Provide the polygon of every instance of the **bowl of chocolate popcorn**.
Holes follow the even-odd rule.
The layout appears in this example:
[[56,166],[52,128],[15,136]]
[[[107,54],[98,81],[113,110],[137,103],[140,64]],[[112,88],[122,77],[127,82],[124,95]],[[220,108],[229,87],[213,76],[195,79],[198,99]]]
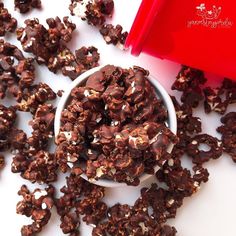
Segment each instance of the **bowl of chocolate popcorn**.
[[167,162],[171,165],[171,159],[170,154],[174,144],[177,142],[176,134],[177,126],[175,109],[171,99],[167,92],[157,80],[149,74],[147,70],[137,66],[128,69],[124,69],[118,66],[107,65],[94,68],[82,74],[70,84],[62,96],[57,108],[55,119],[55,132],[57,148],[56,153],[56,158],[59,164],[61,171],[66,172],[69,168],[74,173],[81,175],[83,178],[95,184],[107,187],[118,187],[127,185],[136,186],[153,175]]

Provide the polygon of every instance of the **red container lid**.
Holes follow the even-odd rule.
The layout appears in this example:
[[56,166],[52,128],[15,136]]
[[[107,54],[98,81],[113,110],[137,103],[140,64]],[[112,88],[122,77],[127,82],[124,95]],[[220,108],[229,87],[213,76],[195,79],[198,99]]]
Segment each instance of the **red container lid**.
[[205,4],[200,0],[185,0],[181,1],[177,0],[168,1],[164,0],[142,0],[141,4],[129,34],[126,41],[125,46],[131,48],[131,54],[138,56],[141,52],[146,53],[155,57],[167,59],[173,61],[209,72],[227,77],[236,80],[236,27],[235,0],[219,0],[216,7],[214,0],[205,0]]

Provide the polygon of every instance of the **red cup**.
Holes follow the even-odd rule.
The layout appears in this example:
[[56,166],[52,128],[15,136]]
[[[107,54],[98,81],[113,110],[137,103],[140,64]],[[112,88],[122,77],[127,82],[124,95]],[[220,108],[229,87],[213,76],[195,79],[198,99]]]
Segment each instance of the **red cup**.
[[170,60],[193,67],[234,79],[236,79],[236,4],[235,0],[170,0],[143,0],[140,7],[130,32],[126,41],[126,47],[131,47],[131,54],[138,55],[142,52],[157,57]]

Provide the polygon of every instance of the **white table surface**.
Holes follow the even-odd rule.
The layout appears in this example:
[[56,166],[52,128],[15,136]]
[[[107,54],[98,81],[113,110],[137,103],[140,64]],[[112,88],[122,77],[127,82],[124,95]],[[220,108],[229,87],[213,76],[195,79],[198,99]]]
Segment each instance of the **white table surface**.
[[[221,159],[205,164],[210,173],[210,180],[207,184],[203,185],[200,191],[192,197],[184,201],[184,206],[178,210],[177,218],[168,222],[177,228],[179,236],[236,236],[236,230],[235,224],[236,214],[236,166],[228,156],[224,155]],[[160,60],[144,55],[136,58],[112,46],[107,46],[95,28],[88,25],[76,17],[71,17],[73,21],[78,25],[72,41],[69,46],[73,50],[85,45],[86,46],[92,45],[97,46],[101,54],[101,59],[100,64],[105,64],[109,63],[123,66],[138,65],[145,67],[161,82],[168,91],[180,67],[179,65],[165,60]],[[22,184],[27,184],[31,190],[40,186],[36,184],[33,185],[23,179],[17,174],[11,173],[10,166],[12,159],[12,155],[6,154],[7,167],[0,173],[0,236],[19,236],[21,225],[31,223],[30,219],[15,213],[17,203],[21,198],[16,194]],[[46,18],[58,16],[61,17],[69,15],[68,7],[70,0],[42,0],[43,7],[42,11],[34,10],[28,14],[23,16],[13,10],[13,1],[6,0],[5,4],[11,13],[17,18],[19,26],[23,26],[24,19],[38,17],[43,24]],[[115,14],[112,20],[113,23],[120,23],[127,30],[129,30],[141,0],[115,0]],[[123,203],[133,204],[139,195],[139,189],[144,186],[148,186],[155,180],[153,177],[139,187],[130,187],[111,189],[107,189],[106,202],[110,205],[114,204],[118,202]],[[70,80],[61,75],[55,75],[43,66],[37,66],[37,75],[38,81],[44,81],[50,85],[55,91],[66,87]],[[203,124],[203,128],[208,134],[217,135],[215,129],[219,124],[219,116],[215,114],[205,115],[201,110],[195,113],[202,118]],[[40,235],[47,236],[55,235],[59,236],[63,235],[59,227],[60,221],[54,209],[50,222],[44,229]],[[29,134],[30,130],[26,122],[32,117],[28,114],[21,113],[19,121],[19,126]],[[92,228],[82,223],[81,230],[81,236],[89,236]],[[21,48],[20,43],[16,41],[15,35],[9,35],[8,40]],[[58,181],[55,185],[58,189],[64,185],[64,176],[60,176]],[[209,74],[209,77],[214,77],[219,80],[222,79]],[[230,110],[235,110],[235,106],[231,106]]]

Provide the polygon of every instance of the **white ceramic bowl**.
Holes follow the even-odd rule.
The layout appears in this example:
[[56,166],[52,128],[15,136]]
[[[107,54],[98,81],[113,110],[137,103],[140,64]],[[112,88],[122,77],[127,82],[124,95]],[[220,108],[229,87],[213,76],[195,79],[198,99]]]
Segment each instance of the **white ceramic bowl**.
[[[55,136],[57,136],[60,130],[60,124],[61,114],[67,102],[70,97],[71,90],[85,80],[91,75],[95,72],[99,70],[105,66],[101,66],[94,68],[86,72],[81,75],[70,84],[68,86],[64,92],[62,97],[61,98],[57,107],[54,126]],[[176,134],[177,130],[177,123],[175,109],[171,99],[169,95],[165,89],[163,87],[153,76],[149,75],[148,79],[155,88],[156,90],[157,96],[163,100],[164,104],[167,109],[168,113],[168,117],[167,124],[170,130],[175,134]],[[99,179],[101,180],[94,181],[90,181],[91,182],[98,185],[106,187],[117,187],[126,186],[126,184],[124,183],[119,183],[111,180],[103,179]],[[146,180],[153,175],[143,174],[140,178],[140,183]],[[171,152],[173,148],[173,144],[170,144],[168,148],[168,152]],[[84,173],[80,176],[88,181],[89,181],[87,177]],[[159,170],[159,166],[154,167],[155,171],[155,172]]]

